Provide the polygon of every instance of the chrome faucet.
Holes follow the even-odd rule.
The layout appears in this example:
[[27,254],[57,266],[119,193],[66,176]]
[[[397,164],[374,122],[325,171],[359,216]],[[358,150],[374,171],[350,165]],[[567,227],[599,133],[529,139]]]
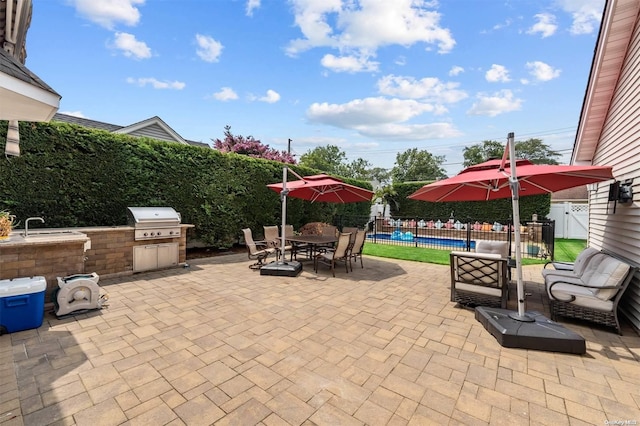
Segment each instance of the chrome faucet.
[[45,222],[43,218],[41,217],[31,217],[27,219],[26,218],[25,225],[24,237],[27,237],[28,235],[28,227],[29,221],[34,220],[38,220],[42,222],[43,223]]

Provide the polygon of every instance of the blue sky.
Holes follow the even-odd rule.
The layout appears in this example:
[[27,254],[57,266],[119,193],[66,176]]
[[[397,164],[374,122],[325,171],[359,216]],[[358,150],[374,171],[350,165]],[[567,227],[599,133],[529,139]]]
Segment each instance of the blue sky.
[[60,112],[120,125],[129,125],[157,115],[184,138],[204,142],[223,137],[224,127],[229,124],[234,134],[254,137],[276,149],[286,149],[288,138],[292,139],[291,151],[298,157],[311,149],[330,144],[339,146],[351,161],[360,157],[379,167],[392,168],[397,154],[413,147],[445,157],[445,168],[451,176],[461,169],[463,148],[488,139],[502,141],[513,131],[517,140],[539,138],[569,159],[574,140],[605,0],[180,0],[33,0],[33,16],[27,39],[27,66],[61,95]]

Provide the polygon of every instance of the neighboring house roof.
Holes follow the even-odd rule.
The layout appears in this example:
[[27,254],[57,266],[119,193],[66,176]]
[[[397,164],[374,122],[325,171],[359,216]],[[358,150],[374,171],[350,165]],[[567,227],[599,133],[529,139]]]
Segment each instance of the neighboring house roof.
[[607,0],[605,6],[600,30],[584,100],[582,110],[571,159],[571,163],[590,163],[593,159],[605,120],[609,112],[610,103],[617,85],[621,70],[627,53],[627,49],[640,11],[640,0]]
[[588,198],[588,191],[587,186],[583,185],[578,187],[570,188],[565,190],[553,192],[551,195],[551,202],[563,202],[567,201],[580,202],[587,202]]
[[58,113],[54,115],[53,120],[82,126],[90,128],[105,130],[114,133],[125,134],[137,137],[147,137],[155,139],[203,147],[210,148],[209,144],[201,142],[188,140],[184,139],[161,119],[156,116],[147,119],[127,126],[122,126],[75,116]]

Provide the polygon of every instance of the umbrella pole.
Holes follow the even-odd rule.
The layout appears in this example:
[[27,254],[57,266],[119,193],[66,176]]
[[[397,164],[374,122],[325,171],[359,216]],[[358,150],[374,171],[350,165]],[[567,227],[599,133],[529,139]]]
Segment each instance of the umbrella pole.
[[516,170],[516,160],[514,138],[514,132],[508,133],[507,149],[509,150],[510,168],[510,174],[509,183],[511,188],[512,196],[513,223],[514,229],[515,250],[516,264],[517,290],[517,296],[518,312],[508,315],[515,320],[531,322],[535,320],[527,315],[525,309],[525,296],[522,272],[521,238],[520,225],[519,202],[519,192],[517,175]]
[[283,166],[283,188],[281,192],[282,215],[281,222],[281,240],[280,245],[282,260],[283,264],[285,261],[285,253],[286,233],[285,229],[286,223],[287,197],[288,191],[286,187],[287,181],[287,166]]

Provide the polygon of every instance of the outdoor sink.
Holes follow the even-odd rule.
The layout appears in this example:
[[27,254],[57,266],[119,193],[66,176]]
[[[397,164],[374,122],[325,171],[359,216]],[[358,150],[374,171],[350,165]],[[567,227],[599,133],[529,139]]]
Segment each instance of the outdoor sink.
[[74,239],[82,237],[86,237],[86,234],[77,231],[67,230],[45,230],[39,231],[35,230],[33,231],[29,231],[29,233],[25,238],[24,236],[25,241],[53,241],[70,239]]

